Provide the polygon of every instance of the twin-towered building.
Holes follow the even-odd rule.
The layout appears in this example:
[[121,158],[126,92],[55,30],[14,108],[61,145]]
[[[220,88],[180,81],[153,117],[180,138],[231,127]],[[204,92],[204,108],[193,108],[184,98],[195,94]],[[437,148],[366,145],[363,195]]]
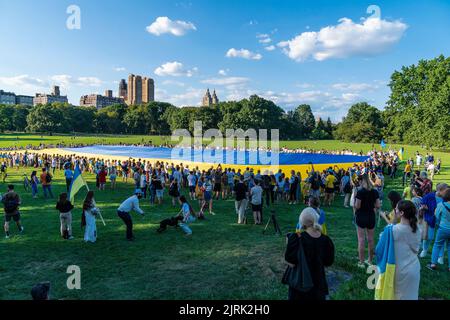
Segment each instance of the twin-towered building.
[[123,78],[120,82],[119,87],[119,97],[125,101],[127,105],[137,105],[151,102],[155,101],[155,87],[154,80],[151,78],[143,77],[139,75],[130,74],[128,78],[128,84]]
[[202,106],[207,107],[208,107],[219,104],[219,100],[216,94],[216,92],[214,89],[213,94],[212,96],[210,93],[209,88],[208,88],[202,100]]

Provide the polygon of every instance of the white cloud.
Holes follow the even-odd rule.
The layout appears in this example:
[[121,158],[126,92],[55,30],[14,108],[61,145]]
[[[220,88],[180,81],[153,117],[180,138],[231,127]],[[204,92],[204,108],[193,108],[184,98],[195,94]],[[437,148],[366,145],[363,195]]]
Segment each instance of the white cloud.
[[227,70],[222,69],[218,71],[218,74],[222,76],[227,76],[228,72],[228,70]]
[[369,18],[364,20],[360,23],[356,23],[347,18],[342,18],[336,26],[323,27],[319,32],[305,32],[288,41],[283,41],[278,44],[283,50],[288,57],[298,62],[302,62],[311,58],[318,61],[321,61],[333,58],[345,58],[353,56],[370,56],[383,53],[387,51],[401,39],[408,26],[400,21],[389,21],[378,18]]
[[182,76],[191,77],[198,71],[198,68],[186,69],[184,67],[182,63],[175,61],[173,62],[168,62],[155,69],[154,73],[159,76],[171,76],[178,77]]
[[350,91],[354,92],[365,91],[371,91],[376,90],[380,87],[379,86],[375,84],[361,83],[337,83],[332,85],[332,88],[337,90],[344,91]]
[[259,39],[269,38],[270,36],[267,34],[257,34],[256,38],[257,37]]
[[196,27],[193,23],[177,20],[178,21],[173,21],[167,17],[158,17],[151,25],[146,28],[147,32],[159,36],[163,34],[171,34],[175,36],[181,36],[185,35],[188,31],[192,30],[197,31]]
[[262,56],[263,55],[254,53],[246,49],[242,49],[238,50],[234,48],[232,48],[227,52],[226,57],[231,58],[242,58],[250,60],[258,60],[262,59]]
[[260,43],[264,44],[268,44],[272,42],[272,39],[270,38],[263,38],[265,39],[260,39],[259,42]]
[[16,87],[40,87],[38,88],[46,87],[48,86],[48,82],[40,79],[39,78],[35,78],[28,75],[17,75],[19,76],[7,77],[0,77],[0,84],[5,86]]
[[266,47],[265,46],[265,50],[269,51],[273,51],[277,48],[273,45],[271,45]]
[[115,67],[113,70],[117,72],[121,72],[126,71],[126,68],[124,67]]
[[215,78],[207,79],[200,82],[206,84],[210,85],[229,86],[238,86],[247,84],[250,80],[249,78],[241,77],[226,77],[222,78]]
[[155,96],[156,100],[161,101],[169,102],[176,106],[180,107],[185,106],[197,106],[201,105],[201,100],[205,92],[205,89],[198,89],[190,87],[186,89],[186,91],[179,93],[175,94],[169,93],[165,90],[160,89],[156,88],[155,91]]
[[65,74],[61,75],[55,75],[50,78],[53,83],[60,86],[64,88],[68,88],[75,85],[75,86],[94,87],[100,87],[103,83],[103,81],[98,78],[94,77],[81,77],[75,78],[69,75],[63,75]]

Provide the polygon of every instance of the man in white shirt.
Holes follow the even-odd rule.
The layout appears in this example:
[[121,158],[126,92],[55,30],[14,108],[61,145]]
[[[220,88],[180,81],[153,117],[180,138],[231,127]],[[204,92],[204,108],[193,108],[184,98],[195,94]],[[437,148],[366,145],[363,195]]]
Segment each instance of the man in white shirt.
[[195,191],[197,178],[196,175],[195,176],[193,172],[190,172],[188,176],[187,175],[187,180],[188,182],[190,199],[192,200],[196,200],[195,195]]
[[255,186],[251,188],[250,192],[252,208],[253,213],[256,226],[262,224],[262,196],[263,190],[260,185],[260,181],[259,180],[255,180]]
[[141,199],[143,195],[142,190],[136,188],[135,194],[123,202],[119,207],[117,211],[118,216],[123,220],[126,226],[126,237],[128,241],[134,241],[133,230],[133,224],[130,212],[134,211],[138,213],[142,216],[144,216],[144,212],[139,206],[139,199]]

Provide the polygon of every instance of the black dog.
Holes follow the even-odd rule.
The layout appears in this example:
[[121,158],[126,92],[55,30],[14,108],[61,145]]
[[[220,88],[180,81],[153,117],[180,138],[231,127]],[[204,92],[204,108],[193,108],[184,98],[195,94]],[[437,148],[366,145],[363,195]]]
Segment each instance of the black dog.
[[157,231],[159,233],[160,233],[164,232],[167,228],[169,226],[178,227],[178,222],[183,220],[183,217],[181,216],[178,216],[170,218],[160,221],[160,226]]

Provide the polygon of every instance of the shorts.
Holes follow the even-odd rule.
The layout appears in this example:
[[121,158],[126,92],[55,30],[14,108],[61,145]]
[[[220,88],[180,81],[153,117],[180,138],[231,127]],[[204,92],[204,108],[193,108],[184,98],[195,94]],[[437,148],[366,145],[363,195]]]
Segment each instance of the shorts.
[[313,197],[319,198],[320,196],[320,188],[319,190],[315,190],[311,189],[309,192],[309,194],[312,198]]
[[371,214],[364,213],[360,214],[356,214],[356,216],[355,220],[356,224],[359,228],[373,230],[375,227],[376,223],[375,218],[375,214]]
[[212,199],[212,195],[211,192],[207,191],[205,191],[204,194],[204,200],[208,202],[209,201]]
[[261,211],[262,209],[262,204],[257,205],[253,204],[252,205],[252,211]]
[[158,189],[160,190],[156,190],[156,197],[159,198],[163,198],[163,194],[164,190],[162,189]]
[[235,185],[234,184],[234,183],[228,183],[228,186],[232,191]]
[[16,213],[18,214],[11,214],[13,215],[7,214],[5,214],[5,222],[10,222],[11,220],[11,219],[15,222],[21,221],[20,220],[20,213]]
[[221,183],[215,183],[214,188],[214,192],[220,192],[222,190],[222,186]]
[[116,175],[110,175],[110,180],[112,181],[116,180]]
[[328,194],[333,194],[335,190],[334,188],[326,188],[325,192]]
[[195,193],[195,191],[196,187],[194,186],[189,186],[189,189],[190,193]]

